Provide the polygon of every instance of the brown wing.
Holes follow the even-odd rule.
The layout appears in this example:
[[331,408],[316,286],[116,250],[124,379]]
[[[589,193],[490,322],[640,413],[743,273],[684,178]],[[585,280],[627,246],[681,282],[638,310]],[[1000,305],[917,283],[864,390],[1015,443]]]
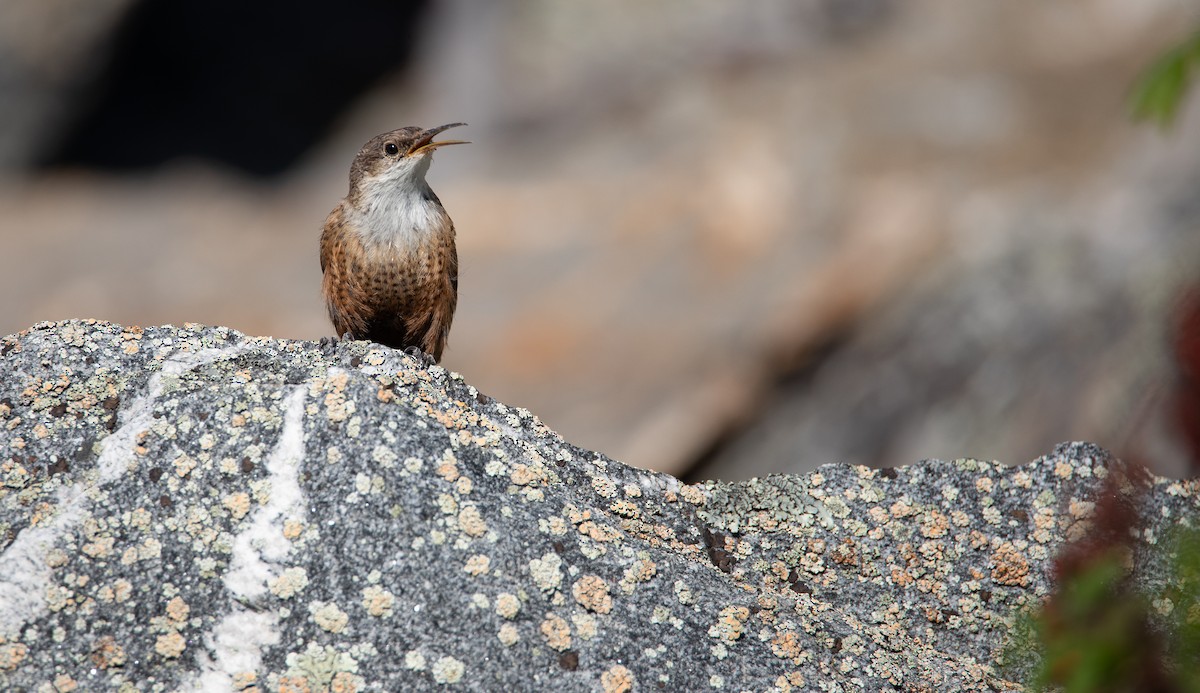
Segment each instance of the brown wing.
[[320,261],[323,273],[322,292],[325,299],[327,310],[336,333],[340,337],[349,333],[352,338],[361,338],[365,337],[369,309],[359,279],[359,274],[352,258],[362,256],[362,250],[356,237],[347,232],[344,217],[343,201],[327,218],[320,241]]
[[331,227],[340,227],[343,210],[343,205],[339,203],[328,216],[324,225],[320,240],[320,251],[319,255],[321,271],[325,273],[328,264],[333,251],[334,240],[337,232],[331,231]]
[[448,233],[442,234],[441,240],[428,259],[433,280],[429,292],[432,300],[409,316],[409,333],[417,337],[417,344],[436,361],[440,361],[447,341],[457,302],[458,262],[452,222],[446,216],[446,222],[449,226]]
[[444,292],[444,299],[440,305],[440,310],[436,313],[431,330],[436,337],[436,349],[433,353],[436,360],[440,361],[442,352],[448,341],[448,337],[457,304],[458,282],[458,259],[455,243],[451,234],[445,253],[447,265],[443,288]]

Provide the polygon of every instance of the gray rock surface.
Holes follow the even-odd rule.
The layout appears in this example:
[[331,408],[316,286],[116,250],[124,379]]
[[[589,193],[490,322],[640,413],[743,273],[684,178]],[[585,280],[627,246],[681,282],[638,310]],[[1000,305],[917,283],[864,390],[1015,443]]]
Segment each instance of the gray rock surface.
[[[809,475],[690,485],[570,445],[528,412],[503,406],[440,367],[423,368],[407,355],[364,342],[319,343],[248,337],[223,327],[129,328],[96,321],[45,323],[0,341],[0,688],[7,690],[416,690],[443,686],[495,690],[1014,690],[995,666],[1012,616],[1048,592],[1047,567],[1062,541],[1087,532],[1093,494],[1112,463],[1098,447],[1073,443],[1018,469],[974,460],[929,461],[890,471],[830,464]],[[1197,509],[1199,484],[1156,479],[1148,490],[1142,546]],[[1153,552],[1139,550],[1134,559],[1153,577]]]

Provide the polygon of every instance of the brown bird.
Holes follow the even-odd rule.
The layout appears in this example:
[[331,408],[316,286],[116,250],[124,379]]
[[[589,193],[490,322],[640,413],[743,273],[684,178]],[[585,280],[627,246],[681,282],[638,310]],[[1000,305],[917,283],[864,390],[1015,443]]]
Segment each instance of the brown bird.
[[334,329],[340,338],[366,339],[399,349],[419,349],[437,363],[443,353],[457,301],[458,265],[453,222],[426,181],[433,151],[440,146],[467,143],[459,140],[432,141],[437,134],[465,123],[454,123],[433,128],[406,127],[375,136],[360,149],[351,167],[349,193],[327,217],[320,243],[320,262],[323,274],[323,294]]

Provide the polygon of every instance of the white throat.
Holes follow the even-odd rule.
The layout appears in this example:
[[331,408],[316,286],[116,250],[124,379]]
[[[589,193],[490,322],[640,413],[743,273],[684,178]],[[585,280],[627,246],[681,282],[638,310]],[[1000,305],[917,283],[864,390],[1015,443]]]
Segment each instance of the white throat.
[[381,174],[362,181],[358,223],[364,242],[392,246],[398,249],[414,248],[443,227],[444,212],[434,200],[431,190],[425,178],[433,157],[426,155],[413,159],[403,159]]

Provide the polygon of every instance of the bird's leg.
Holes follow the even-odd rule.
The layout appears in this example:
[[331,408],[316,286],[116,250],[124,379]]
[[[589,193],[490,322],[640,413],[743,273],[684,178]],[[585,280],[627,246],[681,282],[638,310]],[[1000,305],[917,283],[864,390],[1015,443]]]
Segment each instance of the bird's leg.
[[408,355],[413,357],[427,368],[436,364],[436,360],[430,355],[426,353],[417,346],[413,345],[405,348],[403,352]]
[[348,331],[337,337],[323,336],[317,341],[323,351],[329,352],[334,351],[339,344],[355,340],[352,333]]

